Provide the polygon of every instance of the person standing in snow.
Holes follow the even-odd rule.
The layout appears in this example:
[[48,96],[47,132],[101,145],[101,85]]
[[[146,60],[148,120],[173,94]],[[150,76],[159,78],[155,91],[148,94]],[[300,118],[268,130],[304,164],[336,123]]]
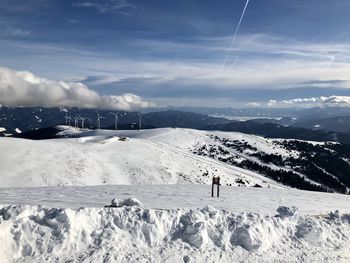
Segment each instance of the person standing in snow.
[[214,185],[217,185],[217,197],[219,197],[219,191],[220,181],[220,177],[218,176],[213,176],[212,183],[212,197],[214,197]]

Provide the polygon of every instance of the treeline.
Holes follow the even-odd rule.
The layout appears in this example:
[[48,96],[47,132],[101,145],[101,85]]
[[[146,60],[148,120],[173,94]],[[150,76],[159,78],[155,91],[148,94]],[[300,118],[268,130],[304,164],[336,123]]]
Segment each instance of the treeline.
[[[275,147],[278,145],[290,152],[297,151],[299,154],[298,158],[291,154],[288,156],[283,156],[279,154],[267,154],[263,152],[259,152],[257,148],[244,141],[230,140],[216,136],[210,136],[215,141],[221,143],[221,145],[216,144],[210,145],[204,145],[193,152],[200,155],[205,155],[223,162],[256,172],[283,184],[300,189],[316,191],[334,191],[342,193],[348,193],[348,187],[350,187],[350,163],[348,160],[350,156],[350,146],[332,143],[318,144],[314,144],[302,141],[294,140],[274,141]],[[248,157],[243,159],[229,151],[230,148]],[[274,169],[269,166],[271,164],[280,168]],[[316,184],[308,180],[309,179],[320,184]],[[253,160],[258,159],[258,161]]]
[[257,172],[260,174],[264,175],[269,178],[276,181],[288,186],[304,190],[329,192],[329,191],[326,187],[319,185],[314,184],[308,181],[303,177],[291,171],[287,171],[283,169],[277,169],[279,170],[271,169],[270,167],[253,162],[249,160],[245,160],[238,164],[239,167],[249,170]]
[[297,167],[298,171],[304,174],[313,180],[328,186],[340,192],[345,193],[347,192],[347,187],[350,187],[350,164],[348,160],[350,156],[350,146],[336,143],[315,144],[294,140],[292,141],[284,141],[280,143],[286,148],[296,150],[300,152],[300,158],[293,161]]

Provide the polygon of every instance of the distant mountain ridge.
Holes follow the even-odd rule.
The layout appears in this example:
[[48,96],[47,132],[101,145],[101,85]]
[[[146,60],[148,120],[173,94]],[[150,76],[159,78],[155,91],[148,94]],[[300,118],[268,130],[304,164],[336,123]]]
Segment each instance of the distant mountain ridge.
[[[101,128],[114,129],[115,122],[115,118],[110,111],[104,110],[100,110],[73,108],[41,108],[37,107],[23,108],[16,108],[0,107],[0,135],[11,135],[50,127],[58,125],[66,124],[66,120],[65,116],[80,116],[85,117],[84,128],[97,129],[97,112],[104,117],[101,121]],[[142,113],[141,120],[142,128],[153,128],[172,127],[200,129],[208,125],[223,124],[229,122],[229,119],[213,117],[203,114],[171,110],[166,111]],[[118,129],[137,129],[139,125],[139,112],[128,112],[120,111],[118,114]],[[78,122],[80,128],[82,124],[80,119]],[[71,121],[71,125],[74,125],[74,121]],[[116,111],[112,113],[118,113]]]
[[258,135],[271,138],[298,139],[302,140],[325,141],[332,141],[350,144],[350,135],[348,134],[330,131],[322,130],[313,130],[304,128],[284,126],[278,124],[270,123],[259,123],[255,121],[247,121],[243,122],[233,122],[222,124],[210,125],[205,129],[210,130],[235,131],[245,133]]
[[[291,126],[285,126],[280,124],[276,121],[270,123],[268,119],[263,119],[247,121],[234,121],[218,117],[214,117],[204,114],[171,110],[143,113],[141,117],[141,129],[173,127],[207,130],[234,131],[275,138],[284,138],[308,140],[321,141],[333,141],[350,144],[350,134],[317,129],[310,129]],[[0,136],[11,135],[18,137],[33,139],[47,139],[55,137],[55,128],[49,128],[59,125],[66,124],[65,116],[69,115],[74,116],[84,116],[86,119],[84,124],[84,128],[97,129],[97,114],[96,110],[81,109],[75,108],[70,109],[62,108],[12,108],[0,107]],[[135,112],[118,112],[118,129],[127,130],[139,129],[139,113]],[[101,128],[106,129],[114,129],[115,122],[115,118],[110,111],[98,111],[100,115],[104,117],[101,121]],[[288,122],[291,118],[284,118],[283,122]],[[79,127],[83,124],[78,121]],[[73,120],[71,125],[74,125]]]
[[347,116],[338,116],[327,118],[319,118],[303,121],[296,122],[293,126],[297,127],[301,127],[309,129],[318,130],[330,130],[338,132],[350,133],[350,115],[345,115]]
[[321,115],[324,118],[329,118],[339,116],[343,116],[350,115],[350,107],[337,107],[334,106],[330,107],[324,107],[302,108],[297,107],[283,108],[259,108],[234,108],[226,107],[222,108],[200,107],[174,107],[169,109],[191,112],[199,113],[218,116],[227,117],[250,117],[251,119],[262,118],[271,118],[269,119],[288,117],[298,119],[296,120],[301,121],[320,118]]

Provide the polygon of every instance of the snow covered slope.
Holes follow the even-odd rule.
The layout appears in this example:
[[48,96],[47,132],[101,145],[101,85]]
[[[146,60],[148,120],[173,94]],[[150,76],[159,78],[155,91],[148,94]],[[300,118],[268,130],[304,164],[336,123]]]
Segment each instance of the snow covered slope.
[[326,143],[295,140],[270,139],[257,136],[234,132],[205,131],[170,128],[135,131],[85,130],[59,126],[59,136],[66,137],[61,139],[34,141],[6,138],[0,138],[0,170],[4,171],[1,181],[3,187],[20,186],[90,185],[111,184],[176,184],[180,183],[201,184],[209,184],[213,175],[219,175],[222,179],[221,184],[228,185],[267,187],[293,187],[306,190],[349,193],[350,181],[350,146],[334,143]]
[[[257,184],[261,186],[284,187],[256,173],[228,165],[210,158],[196,155],[191,152],[196,143],[210,140],[206,132],[186,129],[162,129],[135,131],[96,131],[68,129],[62,126],[61,135],[79,138],[70,138],[35,141],[12,138],[0,138],[0,155],[1,187],[8,187],[49,186],[68,185],[132,184],[169,184],[186,183],[209,184],[213,175],[220,175],[224,184],[253,186]],[[129,137],[125,140],[119,138]]]
[[[0,205],[0,248],[1,262],[187,262],[345,262],[350,262],[350,213],[350,196],[344,195],[310,192],[297,190],[224,187],[220,198],[208,198],[210,186],[164,186],[107,186],[72,188],[37,188],[7,189],[0,195],[0,203],[33,203],[33,205]],[[102,204],[97,207],[98,202],[109,204],[112,197],[117,197],[123,206],[116,208],[103,208]],[[77,206],[80,202],[86,208],[67,208]],[[322,215],[325,211],[334,212],[336,208],[341,211]],[[142,202],[129,198],[136,197]],[[283,204],[290,207],[278,207]],[[294,204],[301,209],[293,208]],[[39,206],[43,204],[51,206]]]
[[[333,145],[319,143],[272,140],[240,133],[210,132],[185,129],[161,129],[137,131],[103,131],[75,130],[60,126],[62,139],[35,141],[10,138],[0,138],[0,215],[0,262],[197,262],[257,262],[350,262],[350,196],[330,193],[312,192],[291,189],[239,165],[254,163],[268,167],[272,171],[296,171],[293,162],[305,158],[305,151],[300,151],[301,146],[314,151],[321,151],[324,156],[333,151]],[[220,198],[210,198],[210,184],[212,175],[220,175],[223,183]],[[300,172],[300,177],[315,185],[320,183]],[[112,198],[116,198],[121,207],[103,207],[110,204]],[[231,187],[225,185],[258,186],[263,187]],[[336,177],[340,184],[344,178]],[[333,175],[326,171],[331,179]]]

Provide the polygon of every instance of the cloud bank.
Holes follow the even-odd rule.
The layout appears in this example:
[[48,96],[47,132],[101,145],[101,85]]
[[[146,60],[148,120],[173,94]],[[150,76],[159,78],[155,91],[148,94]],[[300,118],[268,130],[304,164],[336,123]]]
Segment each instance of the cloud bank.
[[38,77],[27,71],[17,71],[2,67],[0,67],[0,104],[8,106],[29,106],[56,107],[60,106],[117,110],[123,110],[127,111],[143,109],[156,106],[153,103],[145,101],[140,97],[129,92],[119,96],[103,96],[90,89],[85,85],[81,83],[58,81],[50,80]]
[[333,106],[350,107],[350,96],[319,96],[321,97],[299,98],[292,99],[286,100],[270,100],[267,104],[267,106],[272,107],[294,107],[299,106],[303,107],[328,106]]

